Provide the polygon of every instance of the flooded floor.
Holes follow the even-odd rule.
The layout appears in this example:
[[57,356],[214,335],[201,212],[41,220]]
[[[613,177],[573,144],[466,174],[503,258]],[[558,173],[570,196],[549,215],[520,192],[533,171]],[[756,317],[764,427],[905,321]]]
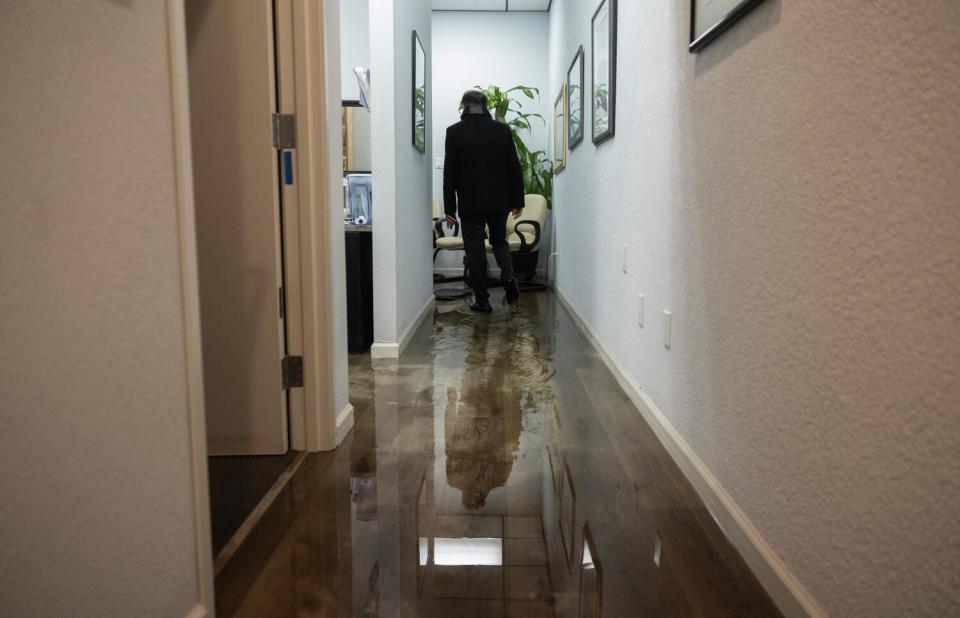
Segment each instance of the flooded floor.
[[401,360],[373,367],[368,356],[351,358],[351,400],[356,409],[356,426],[337,452],[310,455],[246,543],[217,577],[217,603],[219,616],[444,617],[496,617],[779,616],[778,612],[592,347],[551,293],[526,294],[517,308],[498,307],[492,316],[471,314],[463,303],[444,304],[419,330]]

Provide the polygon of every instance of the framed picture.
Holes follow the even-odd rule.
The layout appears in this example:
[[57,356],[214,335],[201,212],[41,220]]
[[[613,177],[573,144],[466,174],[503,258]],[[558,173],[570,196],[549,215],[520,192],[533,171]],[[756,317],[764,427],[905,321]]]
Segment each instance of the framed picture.
[[588,524],[583,527],[583,543],[580,570],[579,600],[580,598],[579,618],[602,618],[602,568],[596,552],[596,547]]
[[426,66],[426,58],[424,50],[415,29],[412,34],[413,56],[413,106],[412,123],[413,145],[420,153],[425,153],[426,135],[426,103],[427,99],[425,70]]
[[594,144],[599,144],[613,136],[615,131],[616,75],[616,48],[617,0],[602,0],[592,18],[592,33],[591,38],[592,60],[591,90],[592,96],[592,140]]
[[566,99],[567,85],[563,84],[554,104],[553,111],[552,133],[553,135],[553,170],[555,174],[563,170],[566,164]]
[[584,48],[580,46],[567,73],[567,140],[569,149],[573,150],[583,139],[583,130],[584,102],[583,95],[584,73]]
[[689,52],[694,53],[699,51],[732,25],[763,0],[691,0],[691,15]]

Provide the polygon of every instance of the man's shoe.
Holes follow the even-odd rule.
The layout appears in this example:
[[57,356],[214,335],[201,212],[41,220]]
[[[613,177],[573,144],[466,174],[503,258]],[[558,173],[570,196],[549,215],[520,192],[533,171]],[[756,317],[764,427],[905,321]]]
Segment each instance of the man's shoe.
[[471,311],[482,313],[492,313],[493,309],[487,300],[483,302],[477,302],[471,305],[470,308]]
[[520,291],[517,283],[515,279],[509,279],[502,284],[506,293],[506,300],[508,304],[513,305],[518,301],[520,295]]

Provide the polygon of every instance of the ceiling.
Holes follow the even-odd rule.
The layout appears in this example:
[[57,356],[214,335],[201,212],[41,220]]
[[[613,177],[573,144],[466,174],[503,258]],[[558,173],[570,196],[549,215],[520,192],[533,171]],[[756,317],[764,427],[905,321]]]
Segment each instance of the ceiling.
[[438,11],[548,11],[552,0],[433,0],[433,10]]

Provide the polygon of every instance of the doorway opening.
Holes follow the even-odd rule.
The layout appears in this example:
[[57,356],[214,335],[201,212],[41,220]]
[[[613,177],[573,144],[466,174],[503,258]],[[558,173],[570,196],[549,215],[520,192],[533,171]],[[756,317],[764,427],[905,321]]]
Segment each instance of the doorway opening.
[[226,561],[223,551],[239,544],[236,537],[278,480],[297,459],[298,452],[291,449],[293,416],[302,413],[302,399],[291,394],[303,381],[301,346],[292,340],[301,331],[299,310],[290,307],[299,298],[298,270],[290,266],[300,258],[290,253],[299,246],[294,83],[292,1],[266,0],[239,3],[228,0],[199,0],[186,3],[186,20],[201,321],[212,545],[217,567]]
[[220,573],[248,540],[254,540],[261,519],[281,506],[289,481],[311,452],[333,450],[353,424],[353,410],[348,401],[345,303],[337,291],[344,286],[340,183],[331,170],[336,169],[340,131],[327,95],[333,78],[324,42],[331,28],[323,4],[308,0],[193,0],[185,5],[191,148],[205,419],[212,543],[219,604]]

